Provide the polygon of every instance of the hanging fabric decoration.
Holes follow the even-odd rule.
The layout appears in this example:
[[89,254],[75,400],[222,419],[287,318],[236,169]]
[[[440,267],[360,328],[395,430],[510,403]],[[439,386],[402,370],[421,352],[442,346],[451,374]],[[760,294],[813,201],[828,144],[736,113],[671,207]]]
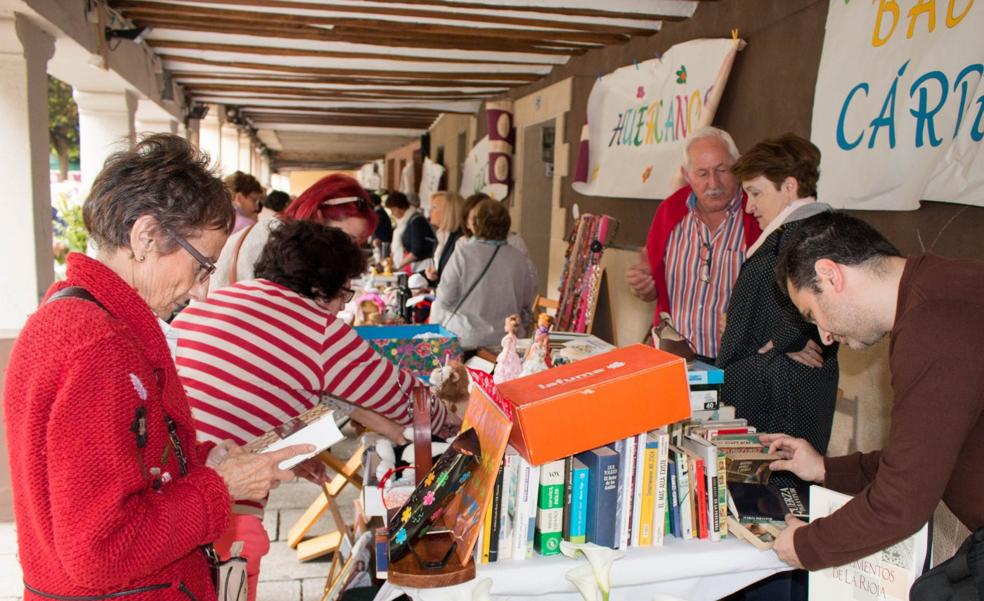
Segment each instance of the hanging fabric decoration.
[[561,279],[558,311],[554,330],[587,333],[591,331],[601,286],[602,275],[604,271],[601,265],[603,250],[614,237],[619,222],[610,216],[584,214],[575,222],[574,229],[570,237]]
[[512,158],[515,141],[515,129],[513,125],[513,102],[509,100],[489,101],[486,106],[488,124],[489,154],[488,182],[492,185],[500,185],[505,186],[505,195],[495,198],[502,201],[508,193],[509,186],[512,182]]

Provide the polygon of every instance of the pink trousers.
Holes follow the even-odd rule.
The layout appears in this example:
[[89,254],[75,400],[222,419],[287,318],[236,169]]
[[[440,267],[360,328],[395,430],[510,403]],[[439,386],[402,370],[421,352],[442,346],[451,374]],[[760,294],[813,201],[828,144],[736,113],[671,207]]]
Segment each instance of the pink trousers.
[[222,560],[229,559],[232,542],[243,541],[244,545],[241,554],[247,561],[248,593],[247,601],[255,601],[257,592],[258,580],[261,558],[269,552],[270,546],[269,538],[261,520],[254,516],[233,514],[232,526],[213,544]]

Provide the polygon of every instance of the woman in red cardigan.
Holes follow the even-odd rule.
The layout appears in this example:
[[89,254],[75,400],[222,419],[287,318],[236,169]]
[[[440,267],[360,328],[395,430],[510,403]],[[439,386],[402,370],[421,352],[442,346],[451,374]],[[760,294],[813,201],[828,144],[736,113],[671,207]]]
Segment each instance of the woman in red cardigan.
[[167,317],[190,297],[202,298],[214,260],[232,227],[235,215],[222,183],[209,171],[206,158],[178,136],[158,135],[144,139],[134,150],[111,156],[96,179],[83,209],[85,224],[99,250],[95,259],[76,253],[68,257],[67,281],[54,284],[38,311],[28,320],[11,354],[4,393],[14,504],[26,599],[212,599],[216,597],[203,547],[220,536],[229,524],[232,498],[262,499],[274,483],[293,478],[293,473],[277,469],[280,461],[313,448],[295,447],[264,455],[251,454],[234,445],[198,445],[191,413],[158,320]]

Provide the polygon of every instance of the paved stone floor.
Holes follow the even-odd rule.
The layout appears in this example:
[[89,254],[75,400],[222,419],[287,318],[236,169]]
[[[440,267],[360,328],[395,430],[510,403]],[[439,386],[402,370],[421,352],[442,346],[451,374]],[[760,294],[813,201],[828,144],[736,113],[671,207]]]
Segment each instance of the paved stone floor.
[[[271,540],[271,550],[262,561],[257,601],[317,601],[321,597],[331,560],[329,556],[306,562],[299,562],[295,550],[288,548],[286,541],[287,532],[318,494],[320,489],[307,481],[300,480],[280,486],[271,493],[264,521]],[[21,571],[17,558],[16,529],[14,523],[0,522],[0,601],[20,601],[23,590]],[[343,518],[351,522],[353,516],[352,501],[357,497],[354,487],[346,486],[341,501]],[[311,530],[308,537],[335,530],[329,511]],[[348,457],[356,444],[350,437],[331,450],[341,457]]]

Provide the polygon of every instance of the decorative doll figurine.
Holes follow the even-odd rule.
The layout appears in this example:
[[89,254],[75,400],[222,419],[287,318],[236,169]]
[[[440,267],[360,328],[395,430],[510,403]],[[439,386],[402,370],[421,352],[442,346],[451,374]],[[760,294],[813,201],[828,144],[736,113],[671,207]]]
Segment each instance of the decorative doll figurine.
[[521,375],[526,376],[548,369],[550,367],[549,358],[549,330],[553,322],[553,317],[541,312],[538,318],[537,323],[537,328],[534,335],[532,343],[524,358],[523,362]]
[[520,318],[516,313],[505,318],[504,329],[506,333],[501,342],[502,350],[497,358],[493,374],[493,381],[497,384],[508,381],[520,376],[522,369],[522,362],[517,351],[517,334],[519,330]]
[[382,275],[387,276],[392,276],[395,268],[394,263],[392,257],[386,257],[383,261],[383,270]]

